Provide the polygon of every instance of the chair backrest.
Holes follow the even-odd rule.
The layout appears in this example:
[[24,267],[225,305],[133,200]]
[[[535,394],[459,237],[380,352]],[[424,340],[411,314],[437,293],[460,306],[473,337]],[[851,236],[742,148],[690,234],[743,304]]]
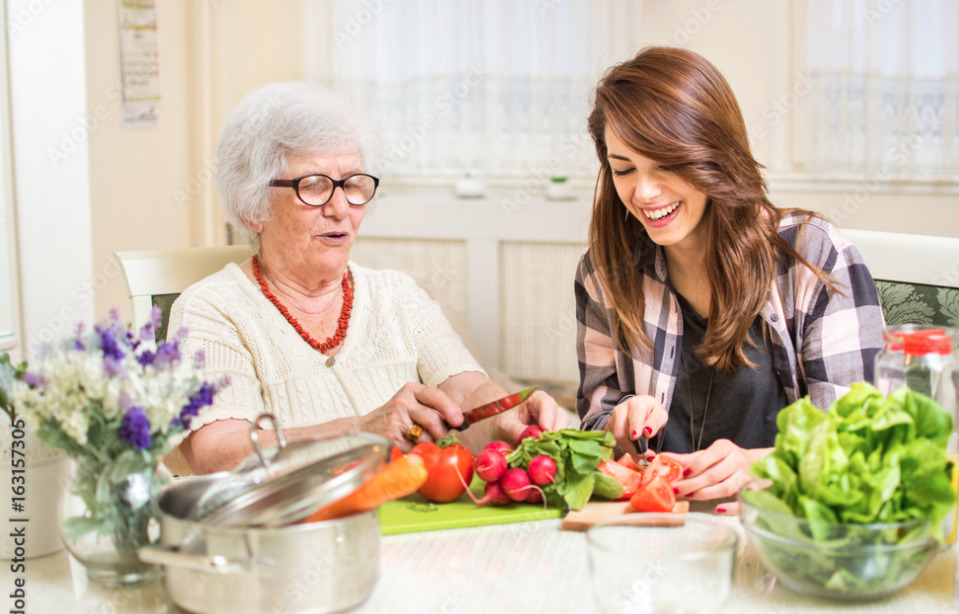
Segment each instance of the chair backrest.
[[842,233],[857,247],[876,282],[887,324],[900,324],[909,322],[959,327],[959,238],[941,237],[888,232],[842,229]]
[[219,270],[231,262],[241,262],[250,257],[252,250],[246,246],[227,246],[223,247],[210,247],[114,252],[121,265],[132,303],[133,327],[138,328],[148,321],[154,306],[160,307],[162,312],[161,324],[157,331],[157,339],[166,337],[166,328],[171,306],[181,292],[194,283]]

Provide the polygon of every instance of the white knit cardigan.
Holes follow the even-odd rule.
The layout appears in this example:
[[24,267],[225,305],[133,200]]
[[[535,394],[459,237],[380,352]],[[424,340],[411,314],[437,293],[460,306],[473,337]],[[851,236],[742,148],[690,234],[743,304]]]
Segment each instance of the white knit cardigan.
[[218,394],[212,406],[202,409],[192,428],[221,419],[251,420],[264,411],[275,414],[283,427],[308,426],[344,417],[354,417],[371,411],[387,402],[406,382],[420,382],[434,387],[453,375],[469,371],[485,372],[465,347],[438,305],[408,275],[394,271],[375,271],[350,262],[354,286],[354,300],[347,333],[332,366],[327,366],[327,358],[304,341],[260,289],[235,263],[186,289],[171,308],[168,339],[182,327],[189,329],[181,348],[185,359],[201,349],[205,358],[205,372],[208,378],[228,376],[231,384]]

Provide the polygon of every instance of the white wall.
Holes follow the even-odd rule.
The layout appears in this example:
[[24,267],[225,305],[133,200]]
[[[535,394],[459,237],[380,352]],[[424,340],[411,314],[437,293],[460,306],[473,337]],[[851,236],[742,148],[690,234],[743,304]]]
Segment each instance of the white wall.
[[27,348],[37,341],[51,341],[71,332],[77,321],[89,321],[93,311],[91,214],[88,159],[85,122],[87,118],[83,4],[74,2],[41,3],[28,0],[9,0],[6,5],[14,176],[20,286],[21,328]]
[[89,134],[91,215],[94,284],[97,292],[96,317],[101,318],[114,306],[129,318],[129,301],[122,274],[111,253],[120,250],[183,247],[198,244],[198,230],[193,203],[196,190],[190,185],[200,174],[191,146],[191,131],[194,125],[187,39],[190,23],[190,16],[183,1],[157,1],[158,13],[160,72],[162,94],[156,127],[122,128],[118,18],[118,2],[114,0],[87,0],[83,16],[87,38],[86,50],[87,102],[90,115],[97,119]]

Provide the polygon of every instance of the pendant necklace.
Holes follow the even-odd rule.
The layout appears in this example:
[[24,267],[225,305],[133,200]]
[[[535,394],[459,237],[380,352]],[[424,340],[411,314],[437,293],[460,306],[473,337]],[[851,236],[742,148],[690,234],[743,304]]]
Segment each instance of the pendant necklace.
[[715,373],[715,367],[711,373],[706,395],[701,426],[699,434],[698,443],[695,439],[695,434],[693,416],[693,398],[691,390],[690,377],[685,355],[685,351],[681,352],[684,371],[686,375],[687,382],[687,391],[689,403],[690,440],[694,451],[700,450],[704,433],[713,380]]

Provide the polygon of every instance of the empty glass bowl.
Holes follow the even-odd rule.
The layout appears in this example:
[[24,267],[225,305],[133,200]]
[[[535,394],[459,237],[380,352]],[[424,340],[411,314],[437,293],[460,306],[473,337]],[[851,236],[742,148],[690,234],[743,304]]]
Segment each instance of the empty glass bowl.
[[719,612],[729,596],[735,569],[739,538],[730,520],[694,513],[684,515],[668,514],[634,513],[596,523],[587,532],[591,581],[601,612],[616,613],[621,612],[667,614]]

